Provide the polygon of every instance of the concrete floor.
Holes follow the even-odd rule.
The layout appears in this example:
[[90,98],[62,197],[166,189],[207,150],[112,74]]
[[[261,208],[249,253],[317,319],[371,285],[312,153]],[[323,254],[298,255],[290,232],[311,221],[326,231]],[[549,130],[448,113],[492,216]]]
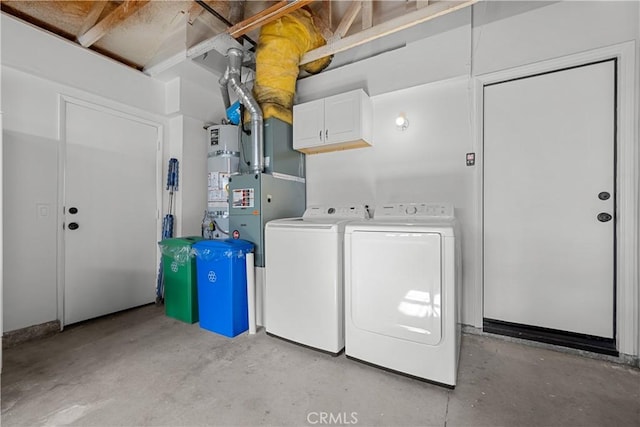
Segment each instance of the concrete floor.
[[640,426],[640,371],[626,366],[477,335],[464,335],[457,388],[452,390],[401,376],[348,360],[342,355],[336,358],[259,333],[254,336],[244,335],[231,339],[164,317],[161,307],[147,306],[71,327],[61,334],[20,345],[5,351],[2,379],[2,426],[66,425],[97,426],[115,425],[134,426],[150,425],[191,426],[218,425],[321,425],[321,421],[353,425],[434,426]]

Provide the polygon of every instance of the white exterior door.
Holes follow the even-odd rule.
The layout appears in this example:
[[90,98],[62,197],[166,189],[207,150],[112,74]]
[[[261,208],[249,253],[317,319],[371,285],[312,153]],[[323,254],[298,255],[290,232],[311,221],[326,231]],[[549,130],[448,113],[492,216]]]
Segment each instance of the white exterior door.
[[615,64],[613,60],[486,86],[484,90],[484,318],[512,323],[613,339],[615,332],[614,236],[615,232]]
[[66,148],[64,193],[65,205],[64,256],[64,323],[69,324],[155,301],[157,229],[157,154],[158,128],[131,119],[67,102],[66,107]]

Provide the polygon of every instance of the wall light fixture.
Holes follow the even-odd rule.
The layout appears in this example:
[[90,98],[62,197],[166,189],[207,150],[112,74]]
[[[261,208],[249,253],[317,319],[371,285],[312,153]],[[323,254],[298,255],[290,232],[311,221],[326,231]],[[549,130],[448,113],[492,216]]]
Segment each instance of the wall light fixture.
[[401,131],[405,131],[408,127],[409,126],[409,122],[404,113],[400,113],[395,120],[395,122],[397,130]]

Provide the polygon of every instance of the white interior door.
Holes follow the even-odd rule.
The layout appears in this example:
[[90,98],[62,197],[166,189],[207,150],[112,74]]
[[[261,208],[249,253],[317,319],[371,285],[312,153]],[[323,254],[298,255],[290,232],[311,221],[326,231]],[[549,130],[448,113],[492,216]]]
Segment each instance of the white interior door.
[[67,102],[66,112],[65,212],[64,252],[64,323],[69,324],[155,301],[155,291],[157,232],[157,152],[158,128],[131,119]]
[[615,61],[609,61],[486,86],[484,95],[484,318],[614,339],[614,254],[615,208],[614,154],[615,150]]

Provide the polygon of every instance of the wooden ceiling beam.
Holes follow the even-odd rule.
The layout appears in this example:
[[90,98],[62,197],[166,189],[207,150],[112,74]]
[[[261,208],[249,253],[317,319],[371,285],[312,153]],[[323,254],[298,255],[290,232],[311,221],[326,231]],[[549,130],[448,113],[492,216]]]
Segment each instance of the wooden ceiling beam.
[[346,11],[334,33],[334,38],[341,39],[345,36],[362,7],[362,1],[358,0],[353,0]]
[[373,4],[372,0],[362,0],[362,29],[364,30],[369,28],[373,26]]
[[331,4],[332,4],[331,0],[322,0],[321,6],[315,15],[313,15],[313,20],[316,25],[320,31],[325,40],[329,40],[333,37],[332,22],[331,12],[332,8]]
[[279,2],[274,5],[251,17],[242,21],[231,27],[226,31],[234,38],[238,38],[246,34],[254,29],[273,21],[314,1],[315,0],[285,0]]
[[332,4],[331,0],[322,0],[322,5],[320,14],[326,19],[326,22],[330,30],[334,29],[333,28],[332,15]]
[[234,24],[240,22],[244,19],[245,9],[245,0],[234,0],[229,2],[229,21]]
[[89,12],[86,16],[82,25],[77,33],[77,38],[81,36],[86,33],[89,29],[95,25],[107,4],[107,1],[94,1]]
[[114,28],[119,25],[142,8],[148,4],[150,0],[126,0],[112,12],[83,34],[77,38],[78,42],[84,47],[88,47],[92,45]]
[[326,45],[305,54],[301,60],[300,65],[361,45],[376,39],[408,28],[472,5],[481,0],[465,0],[467,1],[445,2],[438,2],[405,15],[400,16],[372,27],[368,29],[339,40],[332,40]]
[[190,6],[187,12],[188,18],[188,23],[192,26],[196,19],[202,12],[203,14],[204,10],[199,4],[194,1]]

